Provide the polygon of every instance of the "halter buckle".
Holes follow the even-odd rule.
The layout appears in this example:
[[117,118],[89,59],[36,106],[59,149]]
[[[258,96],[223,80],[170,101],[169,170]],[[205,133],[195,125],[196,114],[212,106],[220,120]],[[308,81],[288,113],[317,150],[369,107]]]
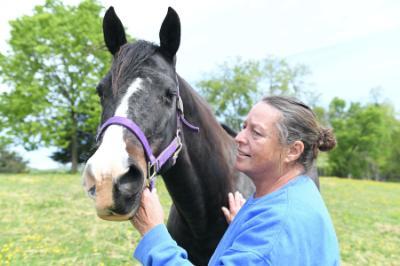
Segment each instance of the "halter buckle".
[[156,176],[157,172],[157,163],[156,161],[153,165],[150,161],[148,164],[148,181],[150,181]]
[[182,149],[183,145],[181,140],[180,133],[181,132],[180,129],[177,129],[177,135],[176,133],[178,144],[178,146],[172,157],[174,165],[175,164],[177,157],[178,159],[179,154]]
[[178,95],[177,106],[177,108],[181,113],[182,116],[184,113],[183,104],[182,97],[181,99],[180,95]]

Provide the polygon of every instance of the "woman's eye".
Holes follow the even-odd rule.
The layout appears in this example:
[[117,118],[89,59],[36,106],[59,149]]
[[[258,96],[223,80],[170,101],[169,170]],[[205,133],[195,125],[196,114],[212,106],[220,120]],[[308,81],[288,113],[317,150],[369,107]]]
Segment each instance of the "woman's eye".
[[261,136],[263,135],[259,132],[255,130],[253,130],[253,134],[257,136]]

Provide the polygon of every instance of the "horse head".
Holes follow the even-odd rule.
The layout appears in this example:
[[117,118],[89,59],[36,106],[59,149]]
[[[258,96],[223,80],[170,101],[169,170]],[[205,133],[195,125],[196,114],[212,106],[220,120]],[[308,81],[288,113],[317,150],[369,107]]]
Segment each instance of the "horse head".
[[[107,220],[127,220],[134,215],[139,205],[142,192],[146,185],[146,179],[155,174],[166,170],[174,164],[174,160],[180,148],[179,123],[179,115],[181,102],[179,94],[179,87],[177,75],[175,69],[176,55],[180,42],[180,21],[176,12],[170,7],[159,31],[160,46],[144,41],[138,41],[134,43],[127,43],[123,25],[111,6],[105,14],[103,21],[103,30],[105,43],[109,51],[113,56],[112,65],[108,73],[97,86],[97,91],[102,105],[101,126],[98,135],[98,147],[95,153],[88,160],[83,173],[84,188],[94,200],[98,216]],[[164,154],[165,152],[171,155],[157,161],[155,157],[151,158],[153,154]]]

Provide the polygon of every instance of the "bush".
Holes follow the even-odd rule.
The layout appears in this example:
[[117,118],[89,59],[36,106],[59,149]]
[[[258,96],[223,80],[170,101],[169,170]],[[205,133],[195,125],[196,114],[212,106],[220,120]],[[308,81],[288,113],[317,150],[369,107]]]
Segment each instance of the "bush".
[[26,161],[14,151],[9,151],[6,146],[0,146],[0,173],[17,173],[26,172],[27,170],[27,161]]

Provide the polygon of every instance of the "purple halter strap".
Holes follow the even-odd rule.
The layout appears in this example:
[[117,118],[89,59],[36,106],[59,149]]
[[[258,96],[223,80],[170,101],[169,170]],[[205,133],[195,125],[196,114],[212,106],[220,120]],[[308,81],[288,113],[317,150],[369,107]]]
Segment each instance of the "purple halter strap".
[[183,107],[183,103],[179,93],[179,83],[176,77],[177,85],[177,130],[175,138],[171,142],[156,158],[153,153],[150,145],[145,135],[138,125],[133,121],[125,117],[115,116],[108,119],[101,127],[96,137],[97,142],[101,136],[108,126],[113,125],[118,125],[122,126],[126,128],[136,136],[141,143],[145,152],[147,160],[148,168],[147,178],[148,180],[150,190],[152,190],[154,186],[155,179],[157,174],[164,164],[171,158],[173,159],[173,164],[175,164],[177,158],[182,147],[181,137],[180,136],[180,122],[182,122],[185,126],[194,131],[198,132],[199,128],[189,123],[184,117]]

